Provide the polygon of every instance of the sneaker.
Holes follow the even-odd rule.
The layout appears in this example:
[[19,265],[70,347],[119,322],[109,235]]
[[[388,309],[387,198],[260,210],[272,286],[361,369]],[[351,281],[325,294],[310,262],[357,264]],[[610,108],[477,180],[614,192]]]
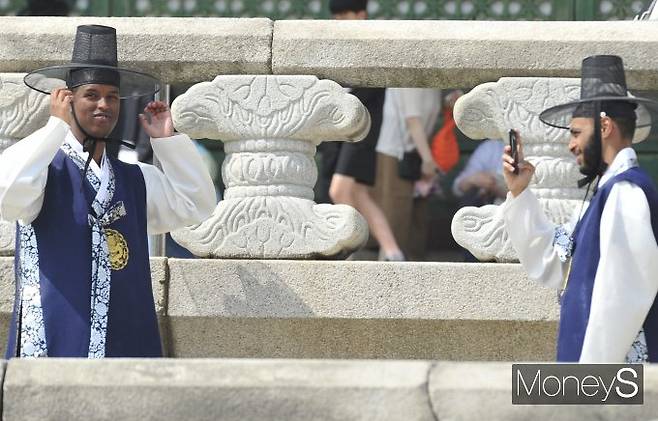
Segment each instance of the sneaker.
[[390,255],[386,255],[382,252],[380,252],[379,259],[378,258],[379,261],[392,262],[402,262],[406,261],[406,259],[403,253],[401,252]]

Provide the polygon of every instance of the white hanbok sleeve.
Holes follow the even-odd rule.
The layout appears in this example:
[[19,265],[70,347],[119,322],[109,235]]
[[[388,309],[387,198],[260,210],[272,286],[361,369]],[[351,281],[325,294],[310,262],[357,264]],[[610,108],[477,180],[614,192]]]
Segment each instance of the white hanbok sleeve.
[[593,287],[589,319],[584,339],[580,362],[585,363],[622,363],[630,349],[642,326],[658,290],[658,246],[652,230],[650,210],[646,196],[641,188],[629,182],[618,182],[612,188],[603,209],[600,224],[600,258]]
[[505,229],[522,265],[530,278],[548,287],[558,289],[562,286],[564,272],[568,266],[561,261],[554,245],[557,226],[547,219],[539,202],[532,192],[527,188],[515,198],[509,192],[507,199],[501,206],[500,211],[504,212]]
[[162,171],[152,165],[140,163],[146,187],[147,205],[147,229],[149,234],[159,234],[202,222],[212,213],[216,204],[215,189],[211,178],[195,146],[187,135],[178,134],[168,138],[163,138],[151,141],[154,153],[162,165]]
[[68,124],[57,117],[50,117],[46,126],[8,148],[0,156],[0,219],[8,221],[19,221],[24,224],[28,224],[34,221],[39,214],[42,207],[49,166],[64,141],[69,130]]

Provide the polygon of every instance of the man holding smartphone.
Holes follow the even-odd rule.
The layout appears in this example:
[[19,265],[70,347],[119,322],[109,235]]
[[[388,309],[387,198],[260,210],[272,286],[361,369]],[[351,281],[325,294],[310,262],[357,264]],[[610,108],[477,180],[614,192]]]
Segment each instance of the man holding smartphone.
[[571,131],[569,148],[585,178],[579,182],[579,186],[594,185],[595,192],[588,204],[583,205],[570,224],[556,227],[547,219],[537,199],[527,187],[534,173],[534,167],[523,158],[522,136],[518,136],[518,165],[514,163],[510,146],[506,146],[503,161],[504,176],[510,192],[502,208],[507,232],[523,266],[531,279],[560,290],[561,313],[557,349],[557,360],[561,362],[606,363],[658,362],[658,304],[655,299],[658,288],[658,193],[649,176],[638,167],[637,155],[631,147],[634,138],[639,138],[637,129],[645,129],[651,125],[651,114],[658,115],[658,102],[632,96],[627,92],[622,59],[616,56],[591,56],[582,61],[581,100],[548,108],[538,116],[546,124]]

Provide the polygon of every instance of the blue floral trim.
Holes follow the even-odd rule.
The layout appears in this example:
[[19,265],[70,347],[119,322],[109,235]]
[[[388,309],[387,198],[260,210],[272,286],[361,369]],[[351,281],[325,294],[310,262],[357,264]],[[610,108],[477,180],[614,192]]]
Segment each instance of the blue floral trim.
[[555,230],[553,244],[554,248],[557,252],[559,258],[561,262],[565,262],[572,256],[573,246],[573,240],[570,234],[566,230],[563,226],[558,226]]
[[39,260],[36,235],[32,225],[19,225],[19,240],[20,244],[18,278],[20,291],[19,296],[21,324],[20,343],[20,357],[34,358],[47,356],[47,346],[40,291]]
[[644,363],[648,362],[648,346],[647,346],[645,334],[643,329],[641,329],[631,347],[625,359],[625,363],[629,364],[640,363]]

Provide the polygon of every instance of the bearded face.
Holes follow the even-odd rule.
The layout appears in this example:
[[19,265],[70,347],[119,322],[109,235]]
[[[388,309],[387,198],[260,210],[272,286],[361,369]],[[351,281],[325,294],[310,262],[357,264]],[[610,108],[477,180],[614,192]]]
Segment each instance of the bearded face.
[[572,119],[570,127],[570,136],[569,149],[576,158],[576,162],[581,173],[588,176],[593,175],[597,175],[601,164],[601,145],[594,140],[594,122],[593,118],[577,117]]

